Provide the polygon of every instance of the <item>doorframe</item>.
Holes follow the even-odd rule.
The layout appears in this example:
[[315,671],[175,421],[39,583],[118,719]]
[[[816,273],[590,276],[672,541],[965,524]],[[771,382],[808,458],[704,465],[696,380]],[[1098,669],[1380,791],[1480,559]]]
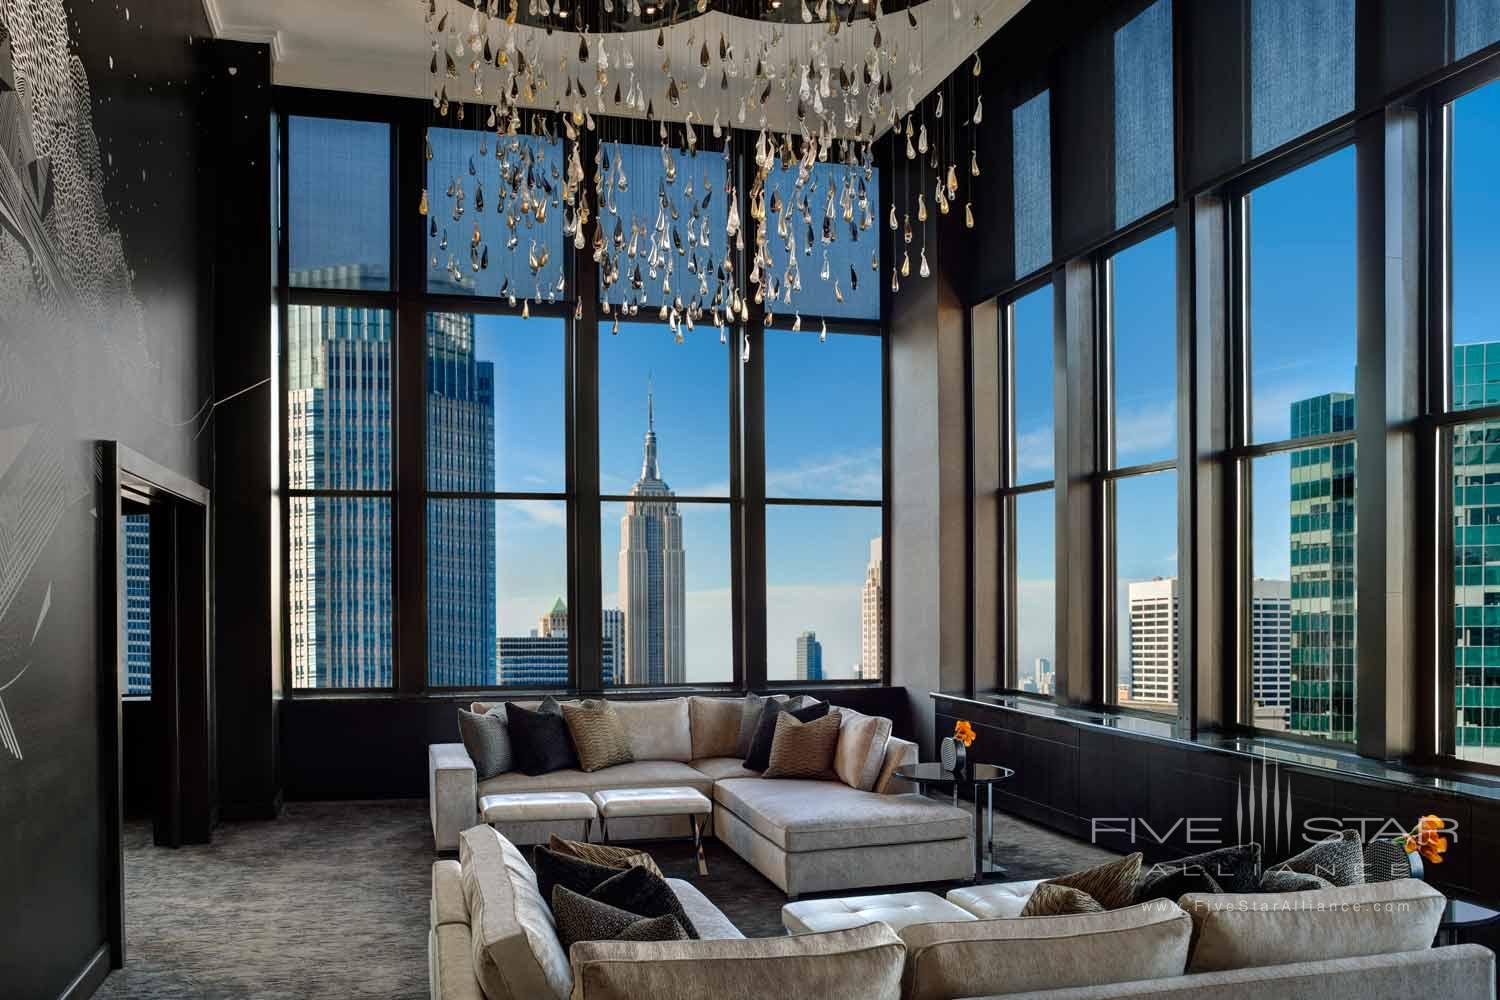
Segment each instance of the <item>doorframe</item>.
[[[100,476],[99,601],[100,632],[99,683],[102,764],[99,797],[104,824],[103,865],[106,924],[111,968],[123,968],[125,955],[123,828],[124,762],[122,703],[125,674],[126,587],[121,544],[123,529],[122,492],[128,490],[150,499],[152,506],[152,601],[165,600],[171,613],[153,617],[152,702],[169,707],[159,715],[166,728],[152,772],[158,788],[156,841],[164,846],[207,842],[216,817],[216,748],[210,656],[211,623],[210,566],[211,493],[208,488],[149,459],[115,440],[98,443]],[[157,569],[167,567],[168,579],[158,579]]]

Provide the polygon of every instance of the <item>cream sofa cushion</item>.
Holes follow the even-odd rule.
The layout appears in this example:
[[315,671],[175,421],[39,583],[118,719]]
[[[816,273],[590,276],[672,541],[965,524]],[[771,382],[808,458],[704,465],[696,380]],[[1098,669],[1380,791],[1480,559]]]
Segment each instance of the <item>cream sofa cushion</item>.
[[1427,949],[1434,939],[1446,901],[1444,895],[1421,880],[1403,879],[1387,882],[1287,893],[1226,894],[1187,894],[1178,901],[1195,922],[1194,945],[1188,972],[1204,972],[1413,951]]
[[716,698],[693,696],[689,700],[692,756],[694,760],[706,758],[731,757],[735,755],[743,709],[744,698]]
[[892,724],[889,719],[866,715],[840,707],[841,722],[834,764],[834,769],[840,780],[850,787],[867,791],[874,789],[884,763],[886,746],[892,731]]
[[639,701],[615,701],[611,702],[631,744],[631,748],[636,761],[674,761],[686,763],[694,758],[691,731],[688,698],[679,698]]
[[1100,913],[908,925],[900,934],[908,949],[903,996],[906,1000],[934,1000],[1155,979],[1182,975],[1186,963],[1193,924],[1189,915],[1167,901],[1157,901]]
[[863,1000],[900,1000],[904,945],[886,925],[874,923],[846,930],[788,937],[670,942],[578,942],[571,951],[574,982],[573,1000],[678,1000],[744,997],[859,997]]
[[533,871],[516,847],[488,826],[475,826],[460,834],[460,865],[469,917],[473,970],[488,1000],[536,1000],[549,997],[566,998],[572,989],[572,977],[567,957],[557,936],[551,912],[540,895]]
[[[972,834],[973,820],[968,811],[916,795],[882,795],[860,791],[836,782],[794,779],[732,778],[719,780],[713,787],[714,799],[777,848],[787,852],[808,852],[969,838]],[[893,875],[882,880],[883,884],[904,880]]]

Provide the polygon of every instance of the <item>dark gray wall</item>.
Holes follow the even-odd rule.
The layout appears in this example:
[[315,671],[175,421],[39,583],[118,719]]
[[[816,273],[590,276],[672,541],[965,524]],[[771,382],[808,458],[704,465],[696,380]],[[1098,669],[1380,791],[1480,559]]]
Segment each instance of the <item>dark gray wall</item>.
[[9,997],[56,997],[77,977],[103,943],[101,766],[97,604],[95,439],[112,438],[183,475],[203,480],[208,448],[193,419],[212,393],[200,200],[205,191],[199,168],[204,17],[200,0],[153,0],[131,6],[76,0],[13,0],[0,8],[0,221],[0,287],[0,928],[0,992]]

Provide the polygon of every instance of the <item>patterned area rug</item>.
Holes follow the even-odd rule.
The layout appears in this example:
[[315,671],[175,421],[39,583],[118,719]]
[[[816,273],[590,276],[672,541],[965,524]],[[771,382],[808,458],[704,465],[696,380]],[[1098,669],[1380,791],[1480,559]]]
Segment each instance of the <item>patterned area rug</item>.
[[[237,822],[218,827],[212,845],[169,850],[152,846],[149,824],[130,824],[126,835],[127,962],[97,993],[100,998],[402,998],[428,997],[426,941],[432,848],[425,801],[362,803],[291,803],[276,822]],[[690,841],[657,842],[646,846],[666,875],[693,881],[748,936],[781,935],[780,908],[786,899],[776,887],[716,841],[705,843],[710,875],[699,878]],[[996,812],[996,859],[1010,868],[1008,879],[1040,878],[1085,868],[1116,855]],[[949,885],[921,886],[941,894]]]

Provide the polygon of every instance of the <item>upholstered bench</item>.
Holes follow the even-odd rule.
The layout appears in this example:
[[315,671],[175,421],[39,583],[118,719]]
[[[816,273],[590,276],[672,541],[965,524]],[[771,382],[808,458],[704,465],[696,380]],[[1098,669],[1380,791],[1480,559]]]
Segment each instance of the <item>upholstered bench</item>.
[[601,839],[608,841],[608,821],[614,819],[684,815],[691,816],[695,847],[700,875],[708,874],[702,844],[702,831],[703,819],[712,813],[712,802],[700,792],[690,787],[648,788],[607,789],[594,792],[593,797],[601,822]]
[[815,933],[849,928],[875,922],[883,923],[898,933],[909,924],[968,921],[977,919],[973,914],[929,892],[915,891],[840,898],[803,900],[782,906],[782,922],[789,934]]
[[583,841],[589,840],[593,821],[599,816],[598,808],[588,794],[580,792],[554,791],[532,791],[530,792],[487,795],[480,798],[479,805],[484,823],[492,825],[525,822],[538,822],[583,821]]
[[946,901],[981,919],[1018,917],[1041,879],[1012,882],[979,884],[952,889],[946,895]]

